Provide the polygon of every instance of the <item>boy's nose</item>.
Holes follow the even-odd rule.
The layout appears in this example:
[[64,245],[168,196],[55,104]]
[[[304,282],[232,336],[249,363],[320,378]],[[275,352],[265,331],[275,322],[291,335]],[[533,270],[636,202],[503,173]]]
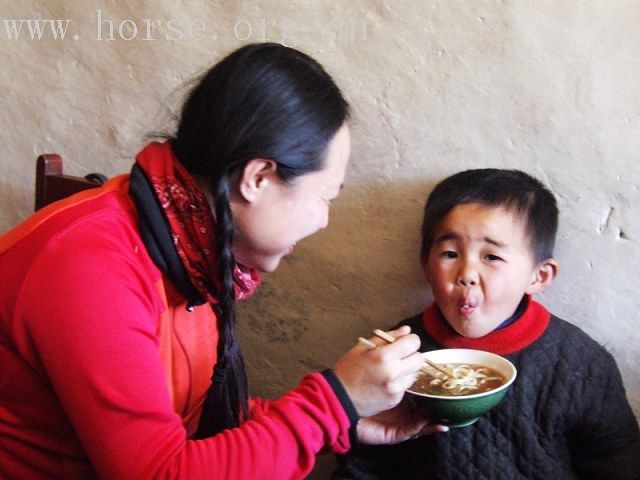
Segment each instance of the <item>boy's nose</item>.
[[466,287],[475,286],[477,285],[477,280],[464,277],[460,277],[462,278],[459,278],[458,283],[462,286]]
[[478,275],[476,270],[472,268],[468,265],[465,265],[460,271],[458,276],[457,283],[463,287],[467,287],[476,286],[478,283]]

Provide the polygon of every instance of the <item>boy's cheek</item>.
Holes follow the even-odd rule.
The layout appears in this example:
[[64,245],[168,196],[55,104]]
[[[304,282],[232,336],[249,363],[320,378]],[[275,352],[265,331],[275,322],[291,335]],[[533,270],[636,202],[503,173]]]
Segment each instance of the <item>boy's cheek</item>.
[[428,283],[433,286],[439,284],[448,282],[450,272],[445,268],[437,262],[432,261],[424,267],[425,275]]

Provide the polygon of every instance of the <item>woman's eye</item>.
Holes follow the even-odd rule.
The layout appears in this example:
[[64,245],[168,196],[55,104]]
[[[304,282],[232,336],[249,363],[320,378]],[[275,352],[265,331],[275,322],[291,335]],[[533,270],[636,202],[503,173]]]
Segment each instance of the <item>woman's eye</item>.
[[457,257],[457,253],[454,251],[452,251],[448,250],[450,251],[445,251],[442,253],[442,257],[447,258],[455,258]]

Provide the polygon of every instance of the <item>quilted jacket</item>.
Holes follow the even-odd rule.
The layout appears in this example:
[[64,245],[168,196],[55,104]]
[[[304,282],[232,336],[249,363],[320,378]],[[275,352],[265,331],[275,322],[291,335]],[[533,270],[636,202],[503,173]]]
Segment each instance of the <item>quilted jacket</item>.
[[[397,445],[384,447],[360,446],[339,459],[339,468],[333,479],[394,479],[508,480],[527,479],[553,480],[570,479],[640,480],[640,436],[637,422],[628,403],[620,374],[613,357],[599,344],[578,328],[552,315],[549,326],[539,339],[527,347],[506,357],[512,361],[518,370],[518,377],[501,403],[471,426],[460,428],[451,428],[449,432],[434,434]],[[421,314],[400,323],[409,324],[421,337],[423,351],[443,348],[426,333]]]

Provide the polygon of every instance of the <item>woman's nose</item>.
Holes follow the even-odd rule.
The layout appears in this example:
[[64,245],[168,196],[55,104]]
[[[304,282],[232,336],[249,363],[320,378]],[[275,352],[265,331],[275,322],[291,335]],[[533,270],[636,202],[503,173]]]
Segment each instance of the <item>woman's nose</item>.
[[321,220],[320,225],[320,229],[323,229],[327,227],[329,222],[329,209],[328,209],[324,212],[324,216]]

